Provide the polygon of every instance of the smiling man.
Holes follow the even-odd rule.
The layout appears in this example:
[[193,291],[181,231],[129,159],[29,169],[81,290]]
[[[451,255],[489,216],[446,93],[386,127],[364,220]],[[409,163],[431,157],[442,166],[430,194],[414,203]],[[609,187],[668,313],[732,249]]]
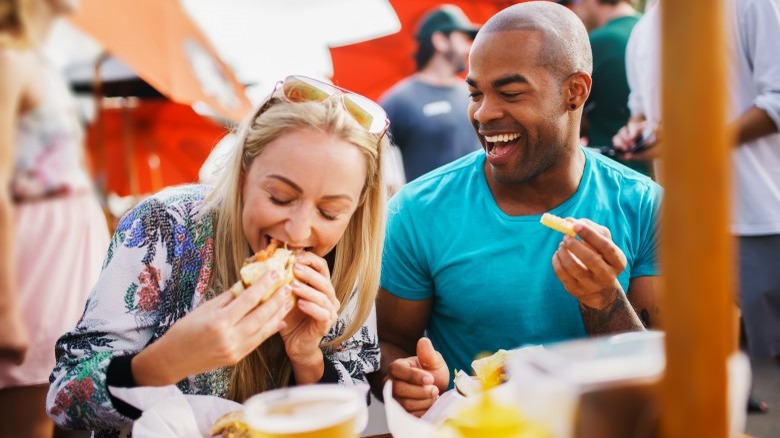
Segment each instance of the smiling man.
[[[471,95],[468,114],[483,148],[410,183],[391,201],[377,313],[383,367],[372,379],[376,390],[388,378],[394,379],[393,396],[409,411],[420,416],[448,386],[452,369],[467,369],[477,354],[528,345],[642,329],[656,319],[656,218],[661,196],[660,187],[648,178],[606,158],[579,147],[580,114],[591,89],[592,58],[586,30],[575,14],[554,2],[540,1],[514,5],[496,14],[482,27],[472,46],[467,81]],[[544,212],[574,219],[575,237],[562,235],[538,223]]]

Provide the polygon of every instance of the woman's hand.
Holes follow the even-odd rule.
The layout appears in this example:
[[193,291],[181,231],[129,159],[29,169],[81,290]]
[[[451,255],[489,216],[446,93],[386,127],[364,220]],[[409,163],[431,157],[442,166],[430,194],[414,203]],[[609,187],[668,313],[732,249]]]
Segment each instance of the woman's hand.
[[283,319],[292,308],[291,287],[285,286],[279,289],[264,304],[259,302],[280,273],[272,271],[263,275],[260,280],[236,297],[228,291],[201,305],[173,325],[167,333],[136,356],[132,361],[131,367],[136,383],[143,386],[161,386],[175,383],[189,376],[221,367],[234,365],[266,340],[285,326]]
[[309,380],[317,381],[321,377],[323,358],[320,346],[322,339],[337,320],[340,303],[336,297],[327,263],[324,259],[310,252],[298,254],[295,266],[295,280],[292,285],[293,293],[297,299],[297,306],[285,317],[286,327],[280,331],[287,354],[293,366],[297,383],[305,383]]

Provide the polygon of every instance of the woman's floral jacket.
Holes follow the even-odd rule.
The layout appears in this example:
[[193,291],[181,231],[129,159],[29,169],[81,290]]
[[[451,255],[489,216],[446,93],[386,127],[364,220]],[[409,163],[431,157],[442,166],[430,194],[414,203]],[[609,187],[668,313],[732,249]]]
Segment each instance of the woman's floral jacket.
[[[209,189],[205,186],[191,185],[168,189],[142,202],[122,218],[112,239],[101,274],[86,304],[85,311],[77,326],[58,340],[56,347],[56,364],[50,379],[51,384],[47,399],[47,413],[60,426],[71,429],[90,429],[96,437],[118,437],[128,433],[133,420],[122,407],[123,403],[109,394],[106,380],[117,386],[132,386],[132,377],[122,377],[113,381],[110,375],[129,374],[129,359],[167,332],[171,326],[201,302],[214,294],[206,289],[212,270],[213,236],[212,215],[199,213]],[[326,359],[326,375],[329,369],[335,381],[346,385],[365,380],[365,374],[375,371],[379,365],[379,350],[374,320],[372,316],[356,334],[342,344],[324,351]],[[177,384],[183,393],[226,396],[230,370],[222,368],[187,378]],[[354,295],[324,340],[335,339],[348,325],[356,304]]]

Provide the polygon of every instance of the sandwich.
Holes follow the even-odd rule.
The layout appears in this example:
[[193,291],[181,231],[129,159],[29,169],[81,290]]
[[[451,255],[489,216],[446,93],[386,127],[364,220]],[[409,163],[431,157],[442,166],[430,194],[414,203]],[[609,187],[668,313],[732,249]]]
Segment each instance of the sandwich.
[[252,438],[260,435],[254,433],[247,423],[246,424],[243,410],[236,410],[223,415],[216,420],[209,433],[213,436],[220,436],[223,438]]
[[295,263],[295,256],[297,252],[280,246],[278,240],[272,239],[268,246],[245,260],[239,274],[240,278],[229,290],[236,297],[247,288],[254,284],[267,272],[271,270],[276,270],[279,274],[279,278],[273,283],[264,297],[262,297],[260,302],[266,301],[275,291],[294,280],[293,268]]

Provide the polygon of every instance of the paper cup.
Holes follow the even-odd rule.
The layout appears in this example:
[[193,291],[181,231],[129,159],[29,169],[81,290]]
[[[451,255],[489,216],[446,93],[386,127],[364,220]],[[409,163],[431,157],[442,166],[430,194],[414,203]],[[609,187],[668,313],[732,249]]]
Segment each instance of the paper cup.
[[247,424],[253,429],[253,436],[267,438],[357,438],[367,422],[366,388],[359,387],[355,388],[331,384],[318,384],[287,388],[265,392],[252,397],[245,402],[244,411]]

